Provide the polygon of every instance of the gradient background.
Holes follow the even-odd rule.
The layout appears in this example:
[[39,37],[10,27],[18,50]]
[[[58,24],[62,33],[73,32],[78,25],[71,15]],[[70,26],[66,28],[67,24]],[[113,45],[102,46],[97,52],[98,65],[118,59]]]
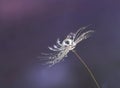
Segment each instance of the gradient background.
[[85,26],[89,24],[96,24],[95,31],[92,37],[78,45],[76,49],[79,54],[87,63],[93,72],[95,76],[102,88],[120,88],[120,29],[120,0],[0,0],[0,88],[97,88],[94,82],[91,78],[89,74],[84,67],[75,56],[73,53],[69,53],[68,57],[62,62],[50,68],[46,66],[42,65],[43,61],[39,61],[36,57],[40,55],[40,52],[50,52],[47,48],[48,46],[52,46],[56,41],[58,37],[62,40],[70,32],[75,32],[80,27]]

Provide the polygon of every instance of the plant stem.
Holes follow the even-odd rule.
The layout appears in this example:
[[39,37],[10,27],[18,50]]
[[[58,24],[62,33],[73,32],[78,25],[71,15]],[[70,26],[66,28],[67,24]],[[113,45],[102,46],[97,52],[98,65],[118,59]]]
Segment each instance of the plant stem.
[[94,76],[92,72],[85,62],[84,62],[80,56],[81,55],[77,55],[79,54],[74,50],[71,51],[78,57],[78,58],[85,67],[90,74],[95,83],[98,88],[100,88],[100,86]]

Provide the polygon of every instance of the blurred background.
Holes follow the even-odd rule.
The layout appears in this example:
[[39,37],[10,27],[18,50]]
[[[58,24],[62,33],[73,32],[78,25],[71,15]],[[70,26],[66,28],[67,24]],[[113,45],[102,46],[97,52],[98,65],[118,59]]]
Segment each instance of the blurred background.
[[95,33],[88,39],[80,43],[76,48],[79,55],[81,55],[82,59],[89,65],[101,87],[102,88],[120,88],[120,29],[120,0],[0,0],[0,88],[97,88],[94,82],[91,78],[89,74],[73,53],[69,53],[67,58],[63,61],[50,68],[44,65],[42,65],[44,61],[37,59],[41,52],[50,52],[47,47],[52,45],[56,43],[56,39],[59,38],[62,40],[66,37],[65,36],[71,32],[76,32],[78,28],[91,24],[95,24]]

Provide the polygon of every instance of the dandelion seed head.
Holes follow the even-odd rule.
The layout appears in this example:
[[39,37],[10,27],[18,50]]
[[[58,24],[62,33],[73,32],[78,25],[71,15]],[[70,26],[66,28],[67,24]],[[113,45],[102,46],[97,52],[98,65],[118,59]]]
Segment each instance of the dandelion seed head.
[[86,28],[90,26],[90,25],[83,27],[79,29],[78,30],[76,33],[72,33],[72,32],[68,34],[66,38],[62,41],[58,40],[60,39],[58,38],[56,43],[58,44],[54,45],[52,46],[54,47],[48,47],[49,49],[50,50],[54,52],[56,52],[56,54],[49,54],[46,56],[48,56],[50,61],[49,61],[46,63],[51,65],[50,66],[55,64],[59,62],[65,58],[63,57],[66,57],[69,52],[74,49],[75,49],[77,44],[86,39],[89,38],[94,31],[93,30],[89,30],[85,32],[83,32]]

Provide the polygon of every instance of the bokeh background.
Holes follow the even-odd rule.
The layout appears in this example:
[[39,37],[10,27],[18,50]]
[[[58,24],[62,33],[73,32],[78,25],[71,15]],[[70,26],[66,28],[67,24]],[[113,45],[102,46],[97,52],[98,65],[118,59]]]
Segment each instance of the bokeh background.
[[58,64],[49,69],[46,65],[42,65],[45,61],[37,59],[37,56],[39,56],[41,52],[50,52],[47,47],[52,45],[56,43],[56,38],[64,39],[66,35],[70,32],[76,32],[78,28],[91,24],[95,24],[95,32],[92,37],[80,43],[76,48],[77,51],[89,66],[93,72],[101,87],[102,88],[120,88],[120,29],[120,0],[0,0],[0,88],[97,88],[94,82],[91,78],[89,74],[73,53],[69,53],[68,57]]

